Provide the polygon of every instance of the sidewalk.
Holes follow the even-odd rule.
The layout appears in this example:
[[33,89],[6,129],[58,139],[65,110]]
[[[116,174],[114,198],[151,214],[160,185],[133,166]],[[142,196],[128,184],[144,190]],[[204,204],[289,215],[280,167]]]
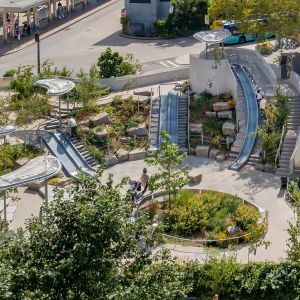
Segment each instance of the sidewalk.
[[[89,4],[84,11],[79,11],[71,12],[66,18],[59,20],[53,20],[51,24],[48,26],[39,30],[40,34],[40,41],[79,22],[82,20],[115,3],[120,0],[100,0],[98,5]],[[8,40],[5,44],[2,39],[0,43],[0,56],[8,55],[22,50],[34,44],[35,44],[34,34],[33,30],[31,36],[22,37],[20,41],[14,38],[10,41]]]

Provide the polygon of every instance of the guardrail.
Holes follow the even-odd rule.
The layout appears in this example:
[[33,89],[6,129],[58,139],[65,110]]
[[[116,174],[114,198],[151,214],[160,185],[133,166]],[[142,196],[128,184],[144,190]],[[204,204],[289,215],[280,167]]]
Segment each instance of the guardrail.
[[275,165],[274,163],[275,169],[275,173],[277,169],[277,164],[280,157],[281,149],[283,144],[283,140],[286,132],[286,125],[284,124],[282,128],[280,140],[277,151],[275,157]]

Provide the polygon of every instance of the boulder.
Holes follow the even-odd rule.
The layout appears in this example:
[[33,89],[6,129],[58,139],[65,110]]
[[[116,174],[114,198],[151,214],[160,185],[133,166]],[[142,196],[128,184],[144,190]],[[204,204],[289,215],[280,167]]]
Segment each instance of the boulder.
[[109,113],[103,112],[96,115],[97,116],[92,117],[89,119],[89,123],[90,127],[95,127],[101,124],[109,124],[111,122],[108,114]]
[[17,160],[16,159],[15,164],[14,162],[16,168],[18,168],[25,165],[29,160],[28,158],[22,158]]
[[203,157],[208,158],[210,147],[211,146],[200,146],[200,145],[196,147],[196,156],[201,157]]
[[211,148],[209,152],[209,158],[212,159],[216,159],[216,157],[220,152],[220,150],[213,148]]
[[200,183],[202,180],[202,173],[198,173],[201,171],[197,171],[193,170],[189,172],[187,176],[190,182],[193,183]]
[[94,132],[95,137],[99,139],[100,139],[107,136],[108,134],[107,130],[105,129],[102,130],[98,132]]
[[129,158],[129,152],[124,149],[119,149],[116,154],[116,155],[118,159],[119,164],[120,162],[124,162],[128,160]]
[[230,122],[225,122],[222,126],[222,133],[225,135],[230,135],[234,132],[235,128],[235,124],[234,124]]
[[147,136],[148,134],[148,132],[147,127],[145,123],[141,124],[137,127],[131,128],[127,130],[128,135],[132,137],[135,135],[136,136]]
[[190,123],[190,133],[197,134],[201,134],[203,131],[203,124],[199,123]]
[[223,112],[218,112],[217,114],[218,118],[225,119],[231,119],[233,118],[232,111],[221,111]]
[[129,161],[133,161],[138,160],[145,159],[146,155],[146,151],[143,149],[135,149],[130,152],[129,153]]
[[108,166],[112,166],[118,164],[118,158],[114,155],[112,155],[105,158],[105,159],[108,165]]
[[86,133],[90,131],[90,128],[88,126],[82,125],[81,124],[80,129],[83,133]]
[[220,153],[216,155],[216,161],[221,162],[225,161],[226,158],[224,154],[222,153]]
[[121,136],[120,141],[122,144],[127,144],[131,142],[132,140],[132,138],[130,137],[122,137]]
[[226,111],[231,109],[232,107],[226,102],[217,102],[213,104],[213,110],[217,112],[222,111]]
[[205,114],[206,117],[211,118],[216,118],[217,117],[217,113],[216,112],[206,111]]

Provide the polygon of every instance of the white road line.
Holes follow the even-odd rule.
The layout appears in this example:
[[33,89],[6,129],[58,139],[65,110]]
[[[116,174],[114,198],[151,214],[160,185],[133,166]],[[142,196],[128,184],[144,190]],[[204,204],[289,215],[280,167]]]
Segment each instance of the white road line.
[[171,61],[167,60],[166,62],[167,62],[173,66],[178,67],[180,66]]
[[159,61],[159,65],[160,64],[166,67],[169,67],[167,64],[161,61]]

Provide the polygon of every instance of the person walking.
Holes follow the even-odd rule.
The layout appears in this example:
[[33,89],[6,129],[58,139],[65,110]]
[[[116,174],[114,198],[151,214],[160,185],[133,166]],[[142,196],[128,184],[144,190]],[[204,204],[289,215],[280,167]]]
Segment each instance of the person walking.
[[71,137],[75,137],[77,133],[77,124],[74,118],[70,117],[72,118],[69,118],[68,122],[68,126],[70,130]]
[[263,93],[259,90],[257,90],[256,95],[257,104],[259,104],[260,100],[264,98]]
[[141,178],[140,177],[141,184],[143,188],[142,194],[143,196],[146,191],[147,191],[148,187],[149,176],[147,174],[147,169],[145,168],[144,167],[143,172]]
[[28,36],[30,36],[31,32],[31,28],[30,24],[27,24],[27,29],[26,27]]
[[261,111],[262,117],[265,118],[265,112],[267,104],[267,100],[263,97],[260,101],[259,103],[259,107]]

